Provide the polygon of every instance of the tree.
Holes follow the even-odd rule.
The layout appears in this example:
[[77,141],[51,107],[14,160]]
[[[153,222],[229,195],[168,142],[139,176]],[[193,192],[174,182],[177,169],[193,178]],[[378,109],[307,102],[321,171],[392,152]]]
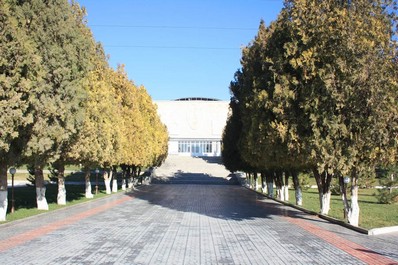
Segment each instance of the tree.
[[[66,203],[65,170],[65,163],[71,164],[77,162],[72,158],[70,156],[70,152],[73,145],[77,140],[83,129],[84,119],[83,114],[85,115],[86,111],[84,108],[84,104],[80,102],[79,107],[81,110],[77,119],[78,121],[75,125],[75,133],[69,137],[66,141],[63,142],[60,148],[60,153],[58,158],[55,162],[51,163],[56,173],[58,188],[57,203],[61,205],[65,205]],[[86,72],[81,80],[81,85],[84,89],[86,91],[89,73],[87,72],[92,70],[94,66],[93,60],[96,56],[96,50],[97,46],[92,35],[91,30],[87,27],[85,18],[86,14],[86,10],[82,8],[76,3],[72,1],[71,4],[72,11],[76,21],[76,27],[80,32],[86,38],[88,42],[86,43],[85,52],[87,67]]]
[[235,172],[241,170],[246,171],[247,167],[244,162],[240,154],[240,150],[238,146],[239,141],[241,137],[242,123],[240,120],[239,109],[238,105],[239,103],[236,98],[232,98],[230,104],[230,108],[231,110],[225,127],[223,132],[222,141],[222,158],[223,164],[228,171]]
[[82,17],[77,5],[73,1],[70,5],[69,1],[45,1],[34,0],[30,1],[20,1],[22,13],[21,20],[24,32],[34,43],[35,52],[41,59],[40,70],[43,74],[43,78],[30,92],[28,109],[32,112],[33,122],[27,129],[28,135],[28,141],[24,149],[25,160],[35,165],[37,201],[39,209],[49,209],[45,197],[45,190],[43,174],[43,169],[46,164],[58,159],[65,146],[70,145],[69,140],[76,136],[83,120],[84,115],[81,105],[87,97],[82,82],[91,68],[90,51],[92,44],[92,39],[87,37],[86,31],[81,29],[85,23],[81,21]]
[[285,6],[277,19],[267,29],[261,21],[258,34],[252,43],[242,51],[242,68],[238,75],[240,110],[242,114],[242,133],[239,146],[243,159],[257,169],[274,172],[267,175],[280,176],[280,171],[289,172],[304,169],[312,169],[317,181],[322,213],[328,214],[330,202],[330,184],[333,177],[352,176],[351,206],[347,213],[348,219],[351,224],[357,225],[359,213],[358,200],[358,180],[374,171],[376,165],[392,163],[396,158],[397,100],[396,14],[392,11],[397,7],[394,1],[315,1],[285,1]]
[[41,73],[38,69],[40,62],[40,57],[34,53],[34,47],[32,41],[24,34],[19,25],[19,10],[14,1],[1,0],[0,3],[0,105],[0,221],[4,221],[6,217],[7,205],[7,171],[8,167],[18,162],[24,145],[26,141],[24,134],[28,125],[33,122],[33,116],[29,108],[29,94],[34,86],[42,78]]
[[380,203],[389,204],[394,203],[398,203],[398,188],[397,167],[396,165],[385,169],[379,169],[379,182],[382,188],[378,190],[378,192],[377,197]]
[[[358,201],[358,179],[362,176],[374,172],[375,166],[388,160],[386,155],[394,144],[397,116],[396,100],[397,94],[395,53],[396,49],[393,39],[395,15],[389,12],[397,6],[392,1],[357,1],[353,2],[327,1],[287,1],[283,20],[291,25],[293,34],[291,40],[285,43],[287,59],[295,73],[301,73],[301,79],[290,79],[292,83],[297,80],[298,85],[291,86],[291,91],[296,91],[297,98],[304,113],[303,117],[308,117],[306,124],[312,135],[304,137],[306,145],[310,148],[312,160],[316,161],[315,176],[324,176],[324,178],[317,178],[318,186],[325,187],[319,192],[330,192],[330,180],[332,176],[351,175],[352,180],[351,197],[351,206],[347,214],[349,222],[354,225],[358,225],[359,210]],[[326,214],[328,206],[323,208]]]
[[104,166],[112,160],[112,156],[116,153],[114,149],[114,131],[115,133],[114,123],[115,117],[119,116],[116,109],[118,105],[115,95],[115,91],[110,81],[113,71],[108,64],[102,46],[98,44],[96,50],[96,54],[91,58],[95,68],[89,73],[85,88],[87,92],[88,97],[82,106],[85,110],[85,115],[83,124],[83,128],[74,144],[71,146],[69,156],[75,161],[82,164],[85,171],[86,191],[86,198],[93,198],[91,189],[90,176],[90,169],[94,167]]

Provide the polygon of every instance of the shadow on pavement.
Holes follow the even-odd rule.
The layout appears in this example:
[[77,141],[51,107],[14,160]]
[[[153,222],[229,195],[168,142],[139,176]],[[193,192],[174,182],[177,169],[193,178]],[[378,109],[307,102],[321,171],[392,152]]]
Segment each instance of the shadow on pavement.
[[198,157],[210,164],[216,164],[223,165],[222,158],[220,157],[211,157],[202,156]]
[[217,177],[210,174],[202,173],[188,172],[184,172],[180,170],[169,177],[153,177],[151,181],[152,184],[185,184],[208,185],[238,185],[239,183],[236,177],[233,176],[226,178]]
[[[147,201],[151,204],[163,207],[185,213],[190,212],[222,219],[245,220],[260,218],[274,219],[283,216],[294,216],[302,218],[309,218],[309,216],[295,209],[287,207],[265,197],[244,188],[240,185],[237,174],[230,174],[222,165],[222,161],[220,157],[184,157],[172,156],[167,159],[162,168],[156,170],[149,186],[142,186],[130,196]],[[170,184],[168,185],[158,185],[160,184]]]
[[[137,199],[144,200],[151,204],[177,211],[185,213],[190,212],[215,218],[240,221],[247,220],[252,220],[258,218],[277,219],[283,216],[288,216],[307,219],[308,215],[282,205],[241,187],[241,186],[221,184],[213,185],[207,185],[202,183],[201,185],[194,184],[178,185],[155,185],[143,186],[129,195]],[[205,180],[212,177],[198,175]],[[188,173],[180,177],[187,177],[194,173]],[[198,177],[197,173],[194,177]]]

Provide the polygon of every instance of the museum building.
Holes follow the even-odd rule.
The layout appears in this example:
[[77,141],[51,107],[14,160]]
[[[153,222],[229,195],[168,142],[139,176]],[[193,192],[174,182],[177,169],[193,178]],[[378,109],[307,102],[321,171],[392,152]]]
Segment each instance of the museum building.
[[229,102],[214,99],[204,98],[183,98],[171,101],[155,101],[158,108],[158,113],[162,122],[166,125],[169,132],[168,153],[174,155],[197,156],[221,156],[221,141],[224,128],[227,120],[229,109]]

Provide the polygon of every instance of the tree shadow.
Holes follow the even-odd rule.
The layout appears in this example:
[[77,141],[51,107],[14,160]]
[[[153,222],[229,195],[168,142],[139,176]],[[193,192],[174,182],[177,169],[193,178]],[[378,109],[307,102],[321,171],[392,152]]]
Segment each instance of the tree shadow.
[[[14,187],[15,210],[24,209],[33,209],[37,208],[36,195],[36,191],[34,186],[27,186],[20,186]],[[85,197],[85,185],[66,185],[66,198],[67,202],[72,202],[76,200],[79,200]],[[48,204],[57,203],[57,199],[58,187],[56,184],[50,184],[46,186],[46,199]],[[11,200],[12,195],[11,192],[11,187],[8,190],[8,214],[11,210],[12,205]],[[100,190],[105,189],[100,186]]]
[[210,164],[216,164],[223,165],[222,159],[221,157],[217,157],[203,156],[201,156],[197,157],[205,161]]
[[[174,185],[160,185],[156,184],[147,186],[140,187],[129,195],[137,199],[143,200],[153,205],[185,213],[189,212],[219,219],[239,221],[261,219],[278,219],[281,217],[288,217],[298,218],[325,223],[325,220],[311,218],[311,216],[295,209],[285,206],[281,204],[240,186],[224,184],[210,185],[201,183],[201,185],[196,184]],[[199,174],[189,173],[183,173],[183,177],[187,177],[193,175],[197,176]],[[212,178],[203,174],[202,178]],[[172,182],[168,184],[178,184]]]
[[156,176],[152,178],[151,183],[156,184],[180,184],[203,185],[238,185],[239,183],[236,176],[231,175],[226,178],[218,177],[214,176],[210,174],[195,172],[184,172],[179,170],[171,176],[167,177],[156,177]]

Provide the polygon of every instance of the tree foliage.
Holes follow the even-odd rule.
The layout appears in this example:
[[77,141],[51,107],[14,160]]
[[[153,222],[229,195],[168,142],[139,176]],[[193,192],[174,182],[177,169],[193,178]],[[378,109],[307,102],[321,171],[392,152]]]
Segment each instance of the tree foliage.
[[143,86],[139,87],[129,80],[122,66],[115,70],[108,65],[107,58],[100,44],[96,43],[91,32],[86,23],[85,10],[74,1],[60,0],[22,0],[0,0],[0,170],[0,190],[7,190],[7,168],[18,162],[26,162],[36,167],[36,187],[44,187],[42,170],[49,163],[53,162],[58,168],[63,170],[65,163],[82,163],[86,168],[102,166],[106,167],[126,164],[147,167],[159,165],[167,154],[167,131],[157,115],[156,108]]
[[[277,20],[267,27],[261,21],[257,37],[242,51],[241,68],[235,75],[238,79],[231,86],[232,97],[238,99],[242,125],[238,147],[242,159],[258,170],[268,169],[285,171],[303,169],[312,169],[317,179],[321,203],[330,192],[331,177],[351,176],[354,196],[359,179],[374,173],[376,166],[395,163],[398,121],[397,104],[398,89],[397,82],[397,28],[395,11],[398,5],[393,1],[331,1],[302,0],[298,1],[287,1]],[[327,205],[323,212],[328,212]]]

